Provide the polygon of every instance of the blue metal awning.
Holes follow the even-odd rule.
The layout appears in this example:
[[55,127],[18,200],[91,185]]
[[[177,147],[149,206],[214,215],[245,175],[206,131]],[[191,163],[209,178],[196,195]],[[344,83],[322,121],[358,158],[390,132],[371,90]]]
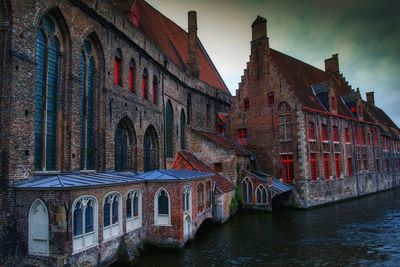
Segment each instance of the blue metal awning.
[[95,172],[91,173],[69,173],[47,176],[43,175],[35,176],[30,180],[15,184],[13,188],[23,190],[29,189],[32,190],[64,189],[94,187],[125,184],[138,183],[148,181],[153,181],[166,182],[192,180],[208,177],[214,175],[211,173],[181,170],[158,170],[139,174],[134,172],[111,172],[99,173]]

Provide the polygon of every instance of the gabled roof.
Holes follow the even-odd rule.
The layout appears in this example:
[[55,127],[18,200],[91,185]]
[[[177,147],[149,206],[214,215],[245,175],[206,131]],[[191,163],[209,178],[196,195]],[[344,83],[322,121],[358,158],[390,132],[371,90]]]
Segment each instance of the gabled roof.
[[[147,36],[167,55],[169,59],[175,63],[182,71],[186,71],[187,58],[188,54],[188,36],[187,32],[143,0],[134,0],[131,10],[130,18],[133,24],[137,27]],[[222,91],[230,95],[230,93],[224,82],[200,41],[198,39],[198,44],[199,74],[199,79],[205,83]]]
[[395,128],[393,129],[398,129],[397,125],[396,125],[393,121],[383,110],[376,106],[370,103],[366,102],[364,102],[364,105],[368,113],[369,111],[375,122],[389,127]]
[[172,168],[176,170],[194,170],[204,172],[213,172],[215,176],[212,176],[213,181],[216,182],[217,190],[221,193],[225,193],[233,191],[235,189],[233,183],[229,180],[221,175],[216,173],[207,165],[191,153],[187,151],[178,151],[177,155],[173,164]]
[[222,146],[223,148],[230,149],[234,149],[236,154],[236,155],[240,156],[253,157],[254,155],[249,151],[240,145],[233,141],[225,137],[213,133],[201,131],[193,131],[196,133],[212,141],[218,145]]

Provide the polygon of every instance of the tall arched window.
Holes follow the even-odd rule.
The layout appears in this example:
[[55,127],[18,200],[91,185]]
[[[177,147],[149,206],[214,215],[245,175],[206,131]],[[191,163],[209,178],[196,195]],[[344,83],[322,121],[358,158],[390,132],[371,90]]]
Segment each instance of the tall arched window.
[[149,171],[154,170],[159,168],[159,145],[157,133],[155,129],[151,124],[147,129],[145,133],[144,140],[143,154],[144,160],[144,171]]
[[126,171],[134,169],[136,157],[136,141],[135,132],[133,127],[133,123],[131,121],[128,117],[124,117],[117,126],[115,136],[115,171]]
[[211,182],[212,181],[207,181],[206,184],[206,202],[207,208],[211,207],[212,199]]
[[136,74],[136,65],[134,60],[132,58],[129,65],[129,91],[133,93],[135,93]]
[[73,251],[75,252],[92,246],[97,243],[97,200],[93,197],[89,196],[85,196],[78,199],[74,201],[73,208]]
[[94,133],[93,135],[94,127],[94,90],[95,68],[95,62],[92,54],[93,50],[92,45],[87,39],[84,43],[83,48],[81,53],[80,64],[81,93],[80,108],[80,118],[81,122],[80,135],[81,133],[80,142],[81,169],[86,170],[94,170],[94,157],[93,153],[94,141]]
[[184,110],[182,108],[180,116],[180,146],[181,150],[187,149],[186,148],[186,118]]
[[146,68],[143,70],[142,81],[142,95],[144,99],[148,100],[148,72]]
[[119,236],[122,232],[122,226],[121,222],[122,218],[122,208],[121,197],[119,193],[113,192],[115,193],[109,193],[105,198],[103,205],[103,239],[105,240],[115,236]]
[[280,144],[281,162],[281,171],[282,175],[281,178],[286,182],[292,182],[294,177],[293,176],[293,156],[292,133],[291,108],[287,103],[286,103],[284,102],[279,105],[278,109],[279,113]]
[[158,80],[156,76],[154,76],[153,79],[152,90],[153,104],[158,104],[158,90],[159,92],[158,88],[159,84],[158,86]]
[[122,77],[123,71],[122,63],[123,61],[122,52],[120,48],[118,48],[115,50],[114,67],[114,84],[119,86],[122,87],[122,83],[123,81]]
[[46,16],[43,19],[36,38],[36,65],[35,88],[35,156],[34,164],[36,171],[56,170],[56,156],[57,126],[57,92],[59,71],[58,67],[60,48],[59,30],[53,20]]
[[197,205],[200,210],[203,206],[204,202],[204,187],[202,183],[200,183],[199,185],[198,183],[197,190]]
[[127,194],[126,209],[126,221],[127,231],[129,231],[137,229],[141,227],[142,227],[142,195],[140,189],[136,189],[131,191]]
[[47,209],[45,205],[41,200],[37,199],[32,205],[29,212],[29,254],[34,255],[49,256],[49,240],[48,236],[49,230],[48,217],[48,213]]
[[189,212],[191,209],[191,187],[189,186],[185,186],[183,196],[183,208],[185,212]]
[[242,182],[242,199],[244,204],[251,204],[253,201],[252,189],[252,185],[251,181],[247,178],[245,178]]
[[166,129],[166,157],[171,158],[173,157],[173,139],[174,121],[173,108],[171,103],[169,99],[166,105],[165,117],[166,121],[165,125]]
[[256,194],[256,203],[259,204],[267,204],[268,202],[267,195],[267,191],[263,185],[261,185],[257,187]]
[[156,193],[154,199],[154,216],[155,214],[154,223],[156,225],[169,225],[171,224],[170,207],[170,199],[168,194],[166,190],[162,188],[160,188]]

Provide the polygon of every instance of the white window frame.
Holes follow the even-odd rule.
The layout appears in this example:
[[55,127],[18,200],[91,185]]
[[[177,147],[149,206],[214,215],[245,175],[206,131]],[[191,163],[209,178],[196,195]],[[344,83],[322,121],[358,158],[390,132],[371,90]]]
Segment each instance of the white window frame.
[[[266,188],[261,184],[256,188],[255,192],[256,204],[261,205],[268,205],[269,203],[268,196],[268,192]],[[261,202],[258,201],[258,190],[261,190],[261,200],[262,202],[262,198],[263,194],[262,191],[264,188],[265,192],[266,201],[265,203]]]
[[[165,226],[171,226],[171,200],[170,196],[168,192],[164,187],[160,187],[156,192],[154,196],[154,225]],[[168,215],[158,214],[158,200],[159,194],[164,190],[168,198]]]
[[[243,201],[244,204],[253,204],[254,193],[253,190],[254,187],[252,181],[247,176],[244,180],[243,178],[241,189],[243,189],[243,184],[244,182],[247,186],[247,198],[246,200],[242,199]],[[249,197],[249,192],[251,192],[251,197]],[[251,186],[251,190],[249,190],[249,186]],[[242,193],[242,197],[243,199],[243,191]]]
[[[130,218],[127,217],[127,211],[126,214],[126,231],[132,231],[138,229],[142,227],[142,190],[136,188],[131,190],[127,193],[126,202],[126,208],[129,200],[130,201],[131,201],[131,211],[132,217]],[[133,214],[133,209],[134,207],[133,202],[134,204],[133,199],[129,199],[129,195],[133,196],[137,193],[138,195],[138,216],[134,217]]]
[[[191,218],[192,212],[192,192],[191,187],[190,185],[186,185],[184,188],[184,192],[183,195],[184,199],[184,203],[183,210],[185,214],[189,214]],[[189,207],[186,207],[187,202],[186,200],[187,196],[189,199]]]
[[[98,202],[96,197],[90,195],[86,195],[78,198],[73,202],[72,209],[72,225],[73,247],[73,253],[79,252],[98,245]],[[74,218],[75,206],[79,203],[77,202],[81,202],[82,206],[82,234],[78,236],[74,236]],[[93,231],[85,234],[85,213],[88,201],[92,200],[93,214]]]
[[[32,204],[29,210],[28,229],[28,249],[29,255],[45,256],[49,256],[49,215],[48,210],[45,203],[40,199],[36,199]],[[40,242],[45,242],[45,249],[42,251],[38,251],[38,247],[35,245],[34,241],[34,234],[37,232],[31,228],[37,225],[37,222],[33,222],[33,218],[32,217],[34,210],[38,205],[42,205],[44,208],[46,215],[44,218],[44,225],[46,228],[45,235],[45,239],[36,240]]]
[[[102,207],[103,217],[103,241],[105,241],[115,237],[121,236],[122,234],[122,198],[120,193],[115,191],[114,192],[110,192],[105,195],[104,198]],[[109,198],[110,210],[110,225],[106,226],[104,226],[104,206],[108,197],[111,197]],[[112,224],[112,219],[113,209],[112,205],[114,200],[117,196],[118,200],[118,220],[116,223]]]

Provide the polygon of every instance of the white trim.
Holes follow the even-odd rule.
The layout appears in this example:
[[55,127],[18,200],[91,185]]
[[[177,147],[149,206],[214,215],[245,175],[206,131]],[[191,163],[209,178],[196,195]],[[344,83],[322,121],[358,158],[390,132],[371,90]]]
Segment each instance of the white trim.
[[[269,204],[268,193],[267,189],[263,186],[265,185],[259,184],[255,190],[255,194],[256,204],[261,205],[267,205]],[[260,189],[261,191],[261,195],[262,193],[262,189],[266,190],[265,191],[266,201],[265,203],[259,202],[258,203],[257,195],[258,193],[256,192]],[[261,196],[261,201],[262,199],[262,194]]]
[[246,202],[245,200],[244,202],[243,195],[243,190],[242,191],[242,199],[244,204],[253,204],[253,198],[254,194],[253,190],[254,186],[250,178],[246,176],[245,179],[242,180],[241,185],[241,189],[243,189],[243,182],[244,183],[247,179],[250,183],[251,187],[251,196],[250,201],[247,201],[249,198],[249,193],[248,195],[249,191],[248,193],[249,190],[247,190],[247,197]]
[[[49,215],[48,210],[44,202],[40,199],[36,199],[32,204],[29,210],[28,227],[28,247],[29,255],[45,256],[49,256]],[[43,206],[44,210],[46,216],[43,217],[44,221],[41,223],[45,224],[41,226],[45,227],[45,228],[44,235],[45,233],[44,239],[40,240],[37,241],[40,241],[45,242],[45,247],[43,251],[41,252],[36,250],[38,249],[34,242],[33,234],[38,232],[37,231],[33,231],[32,227],[36,226],[38,225],[36,221],[31,221],[33,220],[32,216],[33,214],[31,213],[35,210],[33,209],[39,205]]]
[[[138,229],[142,227],[142,199],[143,195],[142,191],[138,188],[134,188],[130,190],[129,190],[126,195],[125,207],[126,225],[126,232],[129,232]],[[126,209],[128,202],[128,197],[130,194],[135,195],[133,194],[138,193],[138,216],[134,216],[133,213],[133,200],[132,198],[131,209],[131,213],[132,217],[128,219]]]
[[[170,196],[168,192],[164,187],[160,187],[156,192],[154,195],[154,202],[153,200],[154,206],[154,225],[167,226],[171,226],[171,200]],[[162,192],[160,191],[164,191],[166,194],[168,198],[168,214],[166,215],[159,215],[158,212],[158,195]],[[166,219],[161,219],[163,218],[168,218]]]
[[[103,242],[116,237],[121,236],[123,231],[122,228],[122,198],[120,193],[116,191],[113,191],[108,193],[104,196],[102,205],[103,219]],[[107,226],[104,225],[104,207],[106,199],[113,194],[112,198],[113,202],[116,195],[119,199],[118,204],[118,219],[117,223],[112,224],[112,212],[113,214],[112,202],[108,204],[110,204],[110,224]]]

